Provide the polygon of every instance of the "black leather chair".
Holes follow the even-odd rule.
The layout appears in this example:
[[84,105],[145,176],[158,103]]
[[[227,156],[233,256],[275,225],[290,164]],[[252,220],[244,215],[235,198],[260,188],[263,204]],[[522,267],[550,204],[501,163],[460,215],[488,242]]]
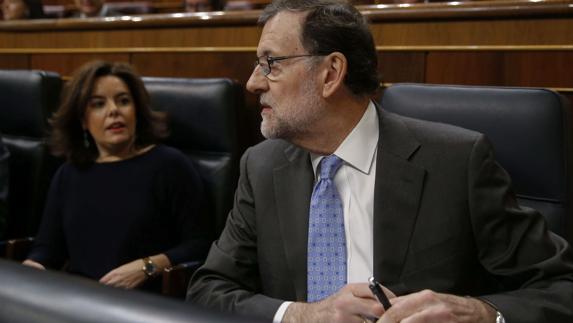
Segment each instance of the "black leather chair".
[[205,183],[216,233],[220,232],[224,226],[228,213],[232,206],[234,193],[238,176],[238,166],[241,150],[238,144],[238,114],[244,103],[243,91],[237,83],[227,79],[205,79],[161,78],[145,77],[144,82],[147,89],[150,94],[153,108],[159,110],[167,112],[169,119],[170,136],[166,139],[166,144],[176,147],[188,156],[197,166]]
[[185,323],[217,323],[221,322],[252,323],[263,322],[261,319],[241,316],[236,314],[218,312],[201,308],[195,305],[169,299],[148,293],[109,287],[81,277],[75,277],[52,271],[41,271],[4,260],[0,260],[0,317],[0,322],[22,323],[27,322],[90,323],[112,322],[129,323],[154,322]]
[[395,84],[384,91],[381,104],[383,109],[406,116],[456,125],[483,133],[492,141],[498,162],[510,173],[519,204],[537,209],[545,216],[550,229],[573,242],[572,193],[573,164],[571,159],[573,134],[569,102],[564,97],[548,89],[467,86],[432,85],[420,84]]
[[[7,211],[8,183],[9,170],[8,172],[9,153],[5,147],[0,132],[0,240],[4,238],[6,225]],[[0,244],[0,251],[2,247]]]
[[51,177],[60,162],[49,154],[45,140],[48,130],[48,119],[57,108],[61,90],[62,82],[59,75],[54,73],[41,71],[32,71],[2,70],[0,74],[0,131],[3,135],[3,140],[10,154],[9,168],[10,176],[6,238],[22,237],[35,235],[41,218],[45,197]]
[[[196,165],[204,182],[209,205],[206,215],[214,229],[213,239],[217,237],[224,227],[228,213],[232,207],[234,194],[238,179],[240,155],[243,149],[239,145],[238,135],[239,127],[239,115],[244,103],[244,92],[238,84],[228,79],[198,79],[145,77],[144,83],[150,94],[153,108],[167,112],[169,119],[170,134],[165,143],[177,148],[189,157]],[[199,264],[184,264],[176,268],[172,268],[166,271],[169,277],[164,277],[164,281],[173,282],[164,285],[163,293],[175,296],[184,296],[190,273],[196,269]]]

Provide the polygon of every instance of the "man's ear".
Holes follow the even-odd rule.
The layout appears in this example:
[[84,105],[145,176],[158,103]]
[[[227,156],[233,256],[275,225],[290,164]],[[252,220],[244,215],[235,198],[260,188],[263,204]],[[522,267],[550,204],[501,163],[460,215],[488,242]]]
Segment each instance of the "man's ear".
[[322,94],[324,98],[330,97],[344,84],[344,80],[347,72],[347,62],[346,58],[342,53],[338,52],[334,52],[325,57],[326,70],[324,76],[324,84]]

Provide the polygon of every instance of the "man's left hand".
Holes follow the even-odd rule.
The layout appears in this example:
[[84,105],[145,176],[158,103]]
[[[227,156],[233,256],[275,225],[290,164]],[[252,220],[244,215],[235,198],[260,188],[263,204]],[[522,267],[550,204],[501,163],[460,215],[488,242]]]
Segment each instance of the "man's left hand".
[[454,322],[491,323],[496,321],[496,311],[490,306],[476,298],[455,296],[448,294],[437,293],[430,290],[425,290],[420,292],[398,297],[391,300],[392,306],[377,322],[382,323],[407,322],[409,323],[424,322],[437,322],[441,323]]

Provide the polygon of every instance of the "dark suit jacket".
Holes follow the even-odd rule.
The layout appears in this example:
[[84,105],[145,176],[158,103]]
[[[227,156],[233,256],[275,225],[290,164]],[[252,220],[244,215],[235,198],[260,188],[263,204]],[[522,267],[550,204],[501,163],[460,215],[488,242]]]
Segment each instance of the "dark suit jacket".
[[[547,231],[543,218],[533,210],[520,208],[516,203],[507,173],[495,162],[490,145],[482,134],[451,126],[402,117],[379,110],[380,122],[374,208],[374,275],[385,285],[399,295],[427,289],[460,295],[481,296],[497,306],[508,322],[573,322],[573,256],[570,248],[564,240]],[[306,265],[308,213],[313,182],[313,173],[308,152],[281,140],[268,140],[246,151],[241,162],[241,173],[233,209],[220,239],[212,245],[206,264],[195,273],[188,294],[188,300],[217,309],[259,316],[271,319],[283,300],[306,301]]]

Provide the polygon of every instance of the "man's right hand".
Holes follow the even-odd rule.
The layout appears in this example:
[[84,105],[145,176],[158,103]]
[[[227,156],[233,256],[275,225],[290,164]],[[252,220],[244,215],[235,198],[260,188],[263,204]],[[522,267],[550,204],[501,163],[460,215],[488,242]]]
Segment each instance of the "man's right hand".
[[[290,304],[286,311],[282,321],[286,323],[305,322],[354,322],[358,323],[367,322],[371,319],[378,319],[384,312],[384,308],[375,297],[369,288],[367,283],[355,283],[346,285],[337,292],[329,297],[318,302],[312,303],[296,303]],[[385,288],[384,291],[389,298],[394,298],[395,296],[392,292]]]

